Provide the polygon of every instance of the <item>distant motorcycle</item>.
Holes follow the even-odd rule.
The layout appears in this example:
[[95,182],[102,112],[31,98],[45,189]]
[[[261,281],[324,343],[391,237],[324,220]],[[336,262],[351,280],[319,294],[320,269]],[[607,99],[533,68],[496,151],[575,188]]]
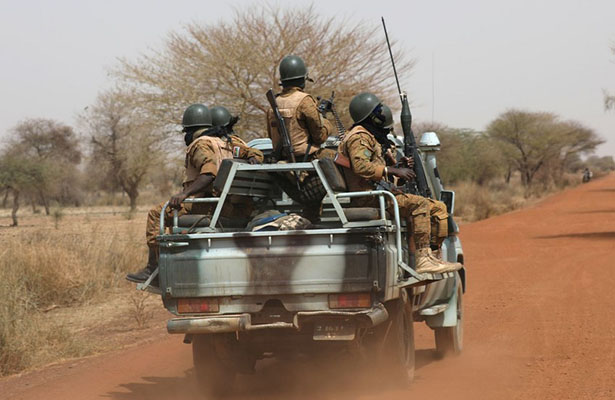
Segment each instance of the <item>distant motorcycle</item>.
[[583,172],[582,182],[585,183],[589,182],[591,179],[593,174],[592,173],[588,168],[585,168]]

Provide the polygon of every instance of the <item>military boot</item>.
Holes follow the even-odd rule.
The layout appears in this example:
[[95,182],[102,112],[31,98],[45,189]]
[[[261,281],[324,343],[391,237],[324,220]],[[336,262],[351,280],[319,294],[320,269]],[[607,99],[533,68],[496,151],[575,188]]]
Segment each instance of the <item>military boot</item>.
[[450,272],[455,271],[461,269],[461,264],[457,263],[452,263],[438,259],[434,257],[429,247],[425,247],[417,250],[416,255],[416,271],[419,273],[439,273]]
[[[143,269],[139,271],[134,273],[130,273],[126,275],[126,280],[137,283],[141,283],[146,281],[156,269],[158,266],[158,252],[156,246],[149,246],[148,260],[147,265]],[[151,281],[151,286],[158,286],[158,275]]]

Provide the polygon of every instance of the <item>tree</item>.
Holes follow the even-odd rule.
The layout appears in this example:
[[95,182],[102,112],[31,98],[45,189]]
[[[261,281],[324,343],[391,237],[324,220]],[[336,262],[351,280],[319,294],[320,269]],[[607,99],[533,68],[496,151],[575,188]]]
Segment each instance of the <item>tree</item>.
[[[369,26],[364,21],[354,22],[318,15],[313,6],[283,9],[277,6],[259,4],[236,11],[232,21],[206,25],[192,23],[185,26],[183,31],[170,33],[162,50],[143,55],[135,61],[123,60],[115,72],[123,87],[131,88],[134,92],[134,104],[145,113],[162,122],[171,130],[178,122],[186,105],[201,101],[209,105],[223,105],[240,115],[242,122],[238,125],[239,133],[246,139],[263,136],[265,132],[265,112],[269,108],[264,92],[278,86],[277,67],[283,57],[290,54],[300,55],[306,61],[310,74],[316,81],[307,88],[312,94],[328,97],[334,89],[342,118],[348,123],[347,105],[351,97],[363,91],[371,91],[390,104],[397,104],[388,51],[379,25]],[[400,76],[408,76],[413,63],[406,60],[402,51],[394,44]]]
[[5,151],[0,157],[0,188],[7,190],[7,195],[12,193],[13,202],[11,215],[12,219],[12,226],[18,226],[17,214],[20,204],[20,198],[22,193],[38,186],[44,181],[45,172],[44,171],[45,167],[41,164],[31,158]]
[[573,161],[573,155],[586,154],[595,150],[597,146],[604,142],[591,130],[574,121],[560,121],[557,115],[550,113],[509,110],[492,121],[487,128],[487,135],[499,143],[503,155],[513,168],[520,172],[523,186],[530,187],[538,170],[548,165],[552,168],[550,176],[555,177],[561,174],[566,163]]
[[589,168],[593,170],[597,170],[606,172],[609,171],[615,171],[615,161],[612,156],[605,156],[601,157],[597,156],[591,156],[585,161],[585,165]]
[[485,184],[494,178],[503,174],[505,166],[501,162],[501,152],[491,139],[482,133],[466,129],[452,128],[439,123],[416,124],[414,130],[419,136],[425,132],[432,131],[437,133],[441,144],[441,149],[438,155],[438,168],[444,182],[454,183],[462,181],[471,181],[481,185]]
[[37,163],[42,167],[42,178],[30,185],[31,196],[36,196],[44,207],[47,215],[49,215],[49,199],[53,198],[57,200],[68,200],[66,194],[71,191],[71,184],[77,174],[77,167],[81,160],[81,152],[77,138],[72,128],[62,123],[50,119],[33,118],[22,121],[11,130],[12,135],[7,148],[10,153],[21,155],[23,159],[27,159]]
[[167,143],[160,129],[154,126],[150,119],[145,117],[129,105],[129,96],[122,92],[115,90],[100,94],[93,105],[87,108],[81,118],[81,122],[90,138],[91,161],[97,166],[96,170],[98,174],[97,178],[105,177],[121,188],[128,196],[130,200],[130,209],[135,211],[140,188],[151,169],[164,162],[163,146]]

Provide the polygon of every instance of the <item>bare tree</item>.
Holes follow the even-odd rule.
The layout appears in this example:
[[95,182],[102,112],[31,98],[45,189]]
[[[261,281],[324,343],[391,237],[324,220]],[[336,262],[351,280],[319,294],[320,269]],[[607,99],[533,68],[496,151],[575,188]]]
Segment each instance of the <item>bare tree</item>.
[[110,178],[129,196],[131,211],[136,209],[139,190],[145,178],[152,168],[156,168],[157,163],[163,164],[165,154],[161,151],[165,142],[160,129],[154,126],[151,121],[138,113],[134,108],[130,106],[129,99],[124,93],[117,91],[108,91],[99,95],[95,103],[87,109],[81,117],[81,121],[90,138],[91,148],[91,161],[97,164],[97,176],[93,179]]
[[530,186],[537,172],[548,164],[553,170],[550,175],[556,177],[560,174],[565,164],[572,161],[574,155],[586,154],[594,151],[597,146],[604,142],[591,130],[574,121],[560,121],[557,115],[550,113],[509,110],[491,122],[487,128],[487,134],[493,139],[500,143],[503,154],[513,167],[520,172],[522,182],[526,188]]
[[[246,139],[264,136],[265,115],[268,105],[264,95],[267,89],[278,86],[277,66],[284,56],[295,53],[306,60],[311,77],[316,80],[308,89],[312,94],[328,97],[334,89],[342,117],[348,122],[347,104],[352,96],[364,91],[371,91],[390,104],[397,105],[392,72],[384,37],[380,26],[318,15],[313,6],[283,9],[278,6],[257,4],[248,8],[236,10],[232,21],[206,25],[192,23],[184,26],[182,31],[170,33],[163,48],[142,56],[135,61],[123,60],[115,72],[123,87],[134,89],[136,105],[146,113],[172,127],[177,124],[186,106],[199,101],[208,105],[224,105],[240,115],[242,121],[237,128]],[[413,64],[393,42],[401,77],[407,77]]]
[[[77,166],[81,160],[81,152],[76,135],[71,126],[49,119],[33,118],[24,120],[12,129],[7,149],[14,154],[18,154],[43,166],[44,178],[36,182],[30,187],[30,196],[36,197],[44,207],[48,216],[50,212],[49,205],[50,198],[60,199],[67,190],[66,185],[70,186],[77,172]],[[34,199],[30,199],[34,206]]]

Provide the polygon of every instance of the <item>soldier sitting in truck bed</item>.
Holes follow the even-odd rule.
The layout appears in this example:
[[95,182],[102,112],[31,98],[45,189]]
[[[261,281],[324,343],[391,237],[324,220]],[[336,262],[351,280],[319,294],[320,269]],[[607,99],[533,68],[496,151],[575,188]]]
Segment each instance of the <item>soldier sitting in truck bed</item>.
[[[350,160],[350,169],[346,175],[347,184],[350,191],[369,191],[374,190],[375,183],[383,179],[387,179],[389,174],[407,180],[414,179],[414,173],[411,168],[401,167],[388,167],[382,152],[382,145],[385,141],[390,129],[387,125],[381,101],[372,93],[361,93],[353,98],[350,103],[349,110],[354,123],[353,127],[345,136],[339,147],[339,152]],[[399,207],[400,215],[414,224],[414,236],[416,248],[416,270],[420,273],[438,273],[457,270],[461,268],[461,263],[450,263],[437,258],[433,255],[430,246],[431,233],[430,218],[433,209],[432,202],[424,197],[400,192],[396,197]],[[353,199],[352,206],[373,206],[375,198],[359,198]],[[412,159],[407,159],[408,165],[412,165]]]
[[[441,258],[440,247],[448,235],[448,214],[446,205],[443,202],[429,198],[425,198],[430,202],[431,238],[432,249],[435,248],[433,253],[437,258]],[[382,146],[382,150],[387,166],[398,165],[396,145],[388,139],[381,138],[377,138]],[[386,135],[391,134],[395,135],[394,130],[394,121],[391,109],[387,105],[382,104],[382,111],[385,118],[385,123],[383,128]],[[411,168],[412,164],[408,162],[408,166]]]
[[[213,107],[213,118],[209,109],[204,104],[193,104],[186,109],[183,115],[182,123],[186,148],[185,170],[183,186],[183,191],[171,197],[169,201],[170,205],[167,209],[166,218],[172,218],[172,208],[179,208],[179,215],[192,214],[211,214],[213,205],[202,203],[182,203],[187,197],[208,197],[212,195],[212,183],[217,173],[222,160],[235,157],[245,159],[252,163],[259,163],[263,161],[263,155],[259,150],[248,147],[238,136],[232,135],[232,126],[236,121],[224,107]],[[133,282],[145,282],[158,266],[158,245],[155,237],[159,234],[160,217],[164,202],[149,211],[146,226],[146,239],[149,250],[147,265],[142,270],[127,275],[126,279]],[[249,208],[239,207],[234,211],[225,206],[222,213],[236,217],[249,212]],[[171,223],[170,219],[167,224]]]

